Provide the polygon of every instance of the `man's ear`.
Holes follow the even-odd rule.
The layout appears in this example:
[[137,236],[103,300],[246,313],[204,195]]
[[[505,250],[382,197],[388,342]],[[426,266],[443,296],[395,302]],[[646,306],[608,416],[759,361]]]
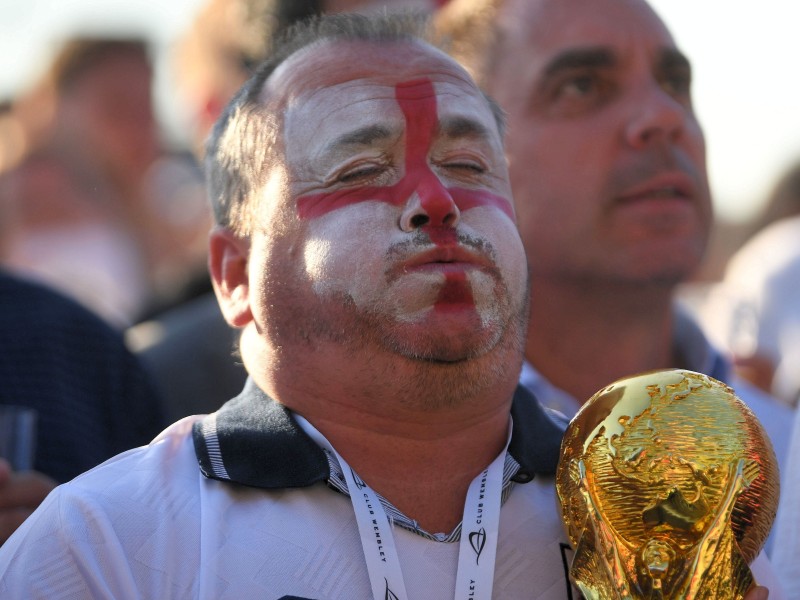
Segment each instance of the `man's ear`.
[[209,247],[209,269],[215,292],[223,314],[227,322],[233,327],[242,327],[248,324],[253,318],[250,305],[249,292],[249,272],[248,267],[250,244],[248,239],[238,236],[228,229],[221,227],[215,227],[210,234]]

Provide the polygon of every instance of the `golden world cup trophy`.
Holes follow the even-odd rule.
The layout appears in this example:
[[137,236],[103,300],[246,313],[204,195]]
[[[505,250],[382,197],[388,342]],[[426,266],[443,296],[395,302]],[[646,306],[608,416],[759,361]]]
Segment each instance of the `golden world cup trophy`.
[[563,439],[556,483],[562,517],[575,552],[569,575],[587,600],[671,598],[680,599],[741,599],[754,583],[749,565],[761,550],[774,520],[779,496],[779,475],[774,451],[760,423],[729,386],[708,376],[685,370],[652,371],[616,381],[595,394],[570,422]]

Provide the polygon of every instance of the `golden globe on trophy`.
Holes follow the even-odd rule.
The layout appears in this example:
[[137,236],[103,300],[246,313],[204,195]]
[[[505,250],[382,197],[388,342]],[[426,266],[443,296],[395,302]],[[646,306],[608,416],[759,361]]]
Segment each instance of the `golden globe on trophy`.
[[640,374],[617,381],[596,393],[571,420],[563,439],[556,483],[561,514],[575,552],[569,576],[587,600],[670,598],[691,599],[741,599],[754,583],[749,566],[763,547],[774,519],[780,492],[777,462],[767,435],[754,415],[727,385],[702,374],[684,370],[664,370]]

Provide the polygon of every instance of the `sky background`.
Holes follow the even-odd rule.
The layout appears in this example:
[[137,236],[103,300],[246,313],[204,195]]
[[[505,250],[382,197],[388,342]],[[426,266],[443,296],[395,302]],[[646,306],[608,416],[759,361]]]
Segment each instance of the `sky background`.
[[[753,215],[781,173],[800,158],[800,35],[796,35],[800,16],[800,3],[789,0],[651,0],[693,64],[695,75],[694,95],[696,109],[707,136],[710,177],[718,216],[739,222]],[[157,105],[169,135],[181,142],[186,126],[181,122],[178,100],[170,89],[168,56],[172,40],[186,27],[203,0],[0,0],[0,99],[9,97],[40,73],[56,41],[72,31],[142,33],[152,41],[157,53]]]

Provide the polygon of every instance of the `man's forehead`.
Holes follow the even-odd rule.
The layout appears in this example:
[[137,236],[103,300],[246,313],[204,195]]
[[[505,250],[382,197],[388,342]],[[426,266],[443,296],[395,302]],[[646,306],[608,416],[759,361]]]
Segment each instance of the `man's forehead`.
[[524,40],[540,52],[558,52],[569,47],[607,47],[614,52],[623,52],[627,49],[645,46],[657,51],[676,48],[673,37],[660,18],[645,0],[506,0],[500,14],[501,25],[510,38],[515,38],[517,42],[509,40],[509,44],[517,44]]
[[358,81],[380,83],[391,86],[400,81],[432,77],[441,78],[470,85],[474,85],[464,69],[444,53],[420,40],[377,41],[336,39],[317,42],[298,51],[281,64],[265,83],[264,94],[274,100],[290,102],[294,98]]

